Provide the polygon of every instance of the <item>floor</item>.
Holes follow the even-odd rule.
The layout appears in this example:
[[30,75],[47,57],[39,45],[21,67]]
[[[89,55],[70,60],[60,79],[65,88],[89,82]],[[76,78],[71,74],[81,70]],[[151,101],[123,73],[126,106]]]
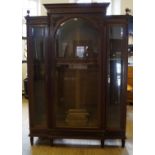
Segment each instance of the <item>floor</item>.
[[59,139],[55,140],[56,146],[50,146],[48,141],[45,139],[41,139],[35,138],[35,141],[33,146],[30,145],[30,141],[28,136],[29,132],[29,128],[28,123],[29,125],[28,118],[28,104],[27,100],[23,96],[22,111],[23,109],[22,116],[22,155],[133,155],[133,112],[132,105],[128,105],[127,108],[127,130],[126,135],[127,137],[126,144],[125,148],[121,148],[121,142],[118,140],[109,140],[105,141],[105,148],[101,148],[100,145],[100,141],[96,140],[79,140]]

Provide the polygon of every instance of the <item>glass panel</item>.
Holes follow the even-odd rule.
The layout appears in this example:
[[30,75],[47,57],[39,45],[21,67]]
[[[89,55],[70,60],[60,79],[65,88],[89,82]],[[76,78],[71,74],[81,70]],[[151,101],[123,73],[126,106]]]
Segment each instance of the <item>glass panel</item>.
[[56,123],[56,127],[61,127],[82,128],[95,128],[99,127],[99,86],[98,84],[99,80],[98,53],[101,51],[99,50],[100,44],[100,39],[95,37],[99,35],[98,31],[88,22],[84,20],[77,18],[69,20],[62,24],[61,25],[57,32],[57,58],[56,67],[57,65],[56,74],[56,83],[55,81],[56,87],[55,93]]
[[92,28],[92,24],[89,23],[84,20],[77,18],[75,18],[61,24],[60,27],[57,32],[57,36],[56,40],[57,44],[57,57],[66,58],[86,58],[90,57],[94,58],[97,57],[99,49],[99,39],[96,38],[96,35],[99,33],[95,30],[97,29]]
[[34,125],[37,126],[46,126],[46,122],[45,107],[46,106],[45,101],[45,65],[44,61],[45,49],[45,29],[46,31],[45,27],[37,26],[39,27],[33,27],[32,30],[32,45],[33,55],[34,77],[33,87],[34,97],[34,117]]
[[123,46],[124,30],[122,26],[116,25],[112,25],[114,26],[110,26],[109,31],[109,58],[108,63],[109,61],[108,68],[108,96],[107,115],[107,127],[110,128],[120,128],[121,109],[120,108],[121,100],[121,96],[122,78],[122,52]]

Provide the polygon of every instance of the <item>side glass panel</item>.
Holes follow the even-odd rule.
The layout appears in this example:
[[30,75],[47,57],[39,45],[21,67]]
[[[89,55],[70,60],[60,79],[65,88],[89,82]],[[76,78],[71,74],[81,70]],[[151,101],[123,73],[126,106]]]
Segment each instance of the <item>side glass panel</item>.
[[119,129],[121,124],[120,120],[121,118],[121,105],[120,107],[121,101],[121,97],[122,79],[122,60],[123,44],[124,34],[124,29],[122,26],[118,25],[110,25],[108,31],[108,45],[109,43],[108,52],[108,81],[107,79],[108,85],[108,97],[107,114],[107,118],[106,125],[107,123],[107,128],[114,129]]
[[95,36],[100,36],[99,32],[92,26],[89,22],[79,18],[73,18],[61,24],[59,29],[57,30],[56,41],[56,57],[57,55],[56,62],[56,78],[55,86],[56,84],[55,95],[56,122],[56,127],[83,128],[95,128],[99,127],[99,116],[100,118],[99,109],[99,72],[98,57],[100,50],[100,38]]
[[47,29],[45,26],[35,26],[34,28],[33,26],[31,30],[32,34],[32,43],[33,61],[33,98],[34,108],[33,106],[34,114],[34,118],[33,125],[39,127],[44,127],[47,125],[45,107],[46,109],[45,92],[45,45],[46,37],[45,37]]

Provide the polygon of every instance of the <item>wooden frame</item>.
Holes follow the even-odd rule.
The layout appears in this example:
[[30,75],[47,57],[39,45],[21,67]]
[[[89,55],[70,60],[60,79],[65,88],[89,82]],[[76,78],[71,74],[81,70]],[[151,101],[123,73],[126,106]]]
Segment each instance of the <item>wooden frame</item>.
[[[122,79],[120,111],[120,128],[116,128],[110,129],[106,126],[107,116],[107,106],[109,105],[108,94],[108,64],[109,48],[108,31],[109,25],[123,25],[126,29],[127,25],[127,16],[105,16],[106,11],[107,3],[101,4],[46,4],[44,5],[47,10],[48,16],[42,17],[26,17],[27,21],[28,61],[29,99],[29,106],[30,128],[30,140],[33,145],[33,137],[45,137],[49,139],[52,144],[53,138],[74,138],[97,139],[101,139],[101,146],[104,146],[104,139],[121,139],[123,148],[125,144],[126,105],[126,97],[127,75],[127,33],[125,32],[125,37],[123,42],[122,51]],[[82,63],[89,64],[95,62],[98,67],[98,73],[99,77],[97,83],[100,87],[98,89],[98,103],[99,110],[97,114],[96,114],[99,119],[98,128],[75,128],[69,127],[65,128],[61,127],[59,129],[56,125],[56,121],[55,98],[56,90],[55,92],[56,85],[55,81],[57,64],[60,65],[64,65],[68,63],[74,63],[78,64]],[[71,18],[75,18],[80,17],[78,16],[89,19],[93,23],[94,23],[100,35],[95,37],[100,37],[101,44],[99,48],[99,53],[96,59],[92,53],[91,59],[85,60],[87,59],[81,60],[83,55],[80,55],[81,59],[72,59],[58,58],[56,54],[57,46],[55,39],[55,34],[60,25],[61,22],[67,20]],[[47,33],[42,36],[46,38],[45,47],[45,53],[44,66],[45,72],[43,80],[45,85],[44,90],[46,98],[44,103],[41,103],[45,106],[46,124],[45,126],[40,126],[35,122],[37,117],[35,112],[37,108],[38,104],[35,100],[34,89],[35,85],[34,76],[35,72],[34,67],[34,58],[33,42],[32,38],[33,36],[32,29],[42,26],[47,29]],[[74,54],[76,56],[77,47],[82,47],[83,54],[86,46],[91,47],[92,45],[91,41],[82,39],[79,41],[75,40],[73,48]]]

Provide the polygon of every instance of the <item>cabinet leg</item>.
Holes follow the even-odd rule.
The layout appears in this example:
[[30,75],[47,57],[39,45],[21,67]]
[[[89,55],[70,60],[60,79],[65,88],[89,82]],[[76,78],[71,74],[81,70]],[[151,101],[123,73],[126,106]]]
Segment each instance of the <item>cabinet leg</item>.
[[53,138],[51,138],[49,139],[50,143],[50,146],[53,146]]
[[126,147],[125,146],[125,139],[122,139],[122,148]]
[[33,143],[34,145],[33,140],[34,140],[33,137],[30,137],[30,141],[32,147]]
[[106,140],[102,139],[101,140],[101,146],[103,149],[104,145],[104,141]]

